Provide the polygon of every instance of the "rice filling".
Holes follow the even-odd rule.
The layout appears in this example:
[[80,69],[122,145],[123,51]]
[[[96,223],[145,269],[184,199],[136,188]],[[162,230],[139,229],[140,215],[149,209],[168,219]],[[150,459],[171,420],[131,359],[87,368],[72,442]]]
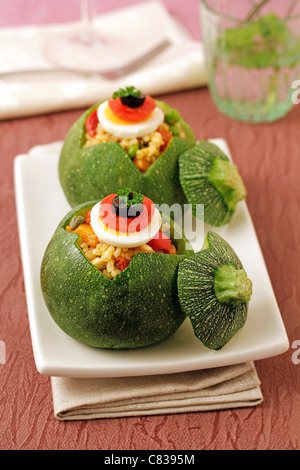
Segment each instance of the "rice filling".
[[[86,141],[83,147],[87,148],[100,143],[113,142],[117,143],[130,155],[131,149],[136,148],[136,150],[133,156],[133,162],[140,171],[147,171],[150,167],[160,156],[165,149],[166,142],[163,136],[164,134],[158,130],[150,134],[132,139],[126,139],[117,137],[105,131],[99,122],[96,128],[95,133],[92,137],[87,131],[86,134]],[[178,137],[185,138],[185,134],[181,128],[180,123],[178,122],[174,124],[173,128],[176,128],[176,134]],[[165,122],[160,126],[165,132],[170,132],[170,126]]]
[[109,244],[97,238],[88,220],[88,217],[86,213],[85,219],[86,219],[85,223],[81,223],[74,229],[70,228],[72,220],[70,221],[70,225],[65,226],[66,231],[78,234],[79,238],[78,245],[85,256],[91,263],[98,270],[109,279],[112,279],[122,272],[129,264],[135,255],[139,253],[155,253],[176,254],[176,249],[172,243],[169,251],[159,250],[154,250],[151,246],[146,243],[144,243],[139,246],[130,248],[118,247]]

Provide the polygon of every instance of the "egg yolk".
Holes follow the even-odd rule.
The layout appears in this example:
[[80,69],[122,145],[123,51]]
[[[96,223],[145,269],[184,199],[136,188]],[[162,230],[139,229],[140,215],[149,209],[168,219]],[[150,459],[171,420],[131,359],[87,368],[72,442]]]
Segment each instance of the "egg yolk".
[[151,117],[152,113],[152,112],[142,119],[138,121],[127,121],[120,118],[114,114],[109,105],[107,105],[105,111],[105,115],[108,120],[116,124],[123,125],[130,125],[142,122],[147,120]]

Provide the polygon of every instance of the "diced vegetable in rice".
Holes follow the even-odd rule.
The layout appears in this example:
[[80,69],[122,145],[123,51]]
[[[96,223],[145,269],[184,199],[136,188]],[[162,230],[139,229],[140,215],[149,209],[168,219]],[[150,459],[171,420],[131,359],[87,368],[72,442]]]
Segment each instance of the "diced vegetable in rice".
[[[95,135],[91,136],[86,132],[86,141],[84,147],[88,148],[94,145],[102,143],[111,142],[119,143],[121,146],[133,160],[133,162],[139,170],[143,172],[148,170],[153,163],[160,157],[165,148],[165,141],[162,133],[157,130],[154,132],[138,138],[130,139],[119,138],[105,131],[99,122],[96,129]],[[178,122],[172,126],[172,133],[174,133],[181,138],[185,138],[185,135],[181,128],[180,123]],[[171,133],[171,127],[165,121],[160,127],[166,131]]]

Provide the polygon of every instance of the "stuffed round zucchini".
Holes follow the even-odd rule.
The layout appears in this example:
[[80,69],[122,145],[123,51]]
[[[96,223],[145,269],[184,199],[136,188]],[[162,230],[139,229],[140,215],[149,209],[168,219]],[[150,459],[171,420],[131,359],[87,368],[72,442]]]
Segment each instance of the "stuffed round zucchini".
[[237,168],[217,146],[205,140],[196,143],[194,133],[177,111],[165,103],[144,95],[133,87],[128,87],[115,92],[112,98],[89,109],[73,126],[66,137],[59,160],[59,175],[61,184],[68,201],[73,207],[85,201],[98,199],[115,192],[121,187],[128,186],[146,195],[157,204],[179,204],[204,205],[204,221],[213,226],[222,226],[229,222],[235,211],[238,202],[246,198],[246,190]]
[[187,241],[178,236],[174,238],[174,224],[159,213],[151,200],[135,192],[126,190],[108,196],[101,201],[84,203],[74,209],[61,221],[46,250],[41,267],[41,287],[47,307],[55,322],[70,336],[87,345],[104,348],[139,348],[159,343],[173,334],[179,327],[187,316],[182,312],[177,295],[177,272],[179,262],[192,252],[188,250]]
[[69,212],[57,228],[44,254],[41,269],[41,287],[47,307],[54,320],[64,332],[80,342],[93,347],[117,349],[146,347],[166,340],[180,327],[185,318],[189,317],[196,337],[208,348],[221,349],[245,323],[252,291],[252,282],[248,279],[240,260],[227,242],[214,232],[208,232],[202,251],[193,253],[188,242],[174,222],[158,211],[153,202],[139,193],[127,189],[109,195],[100,201],[84,203]]
[[72,207],[87,201],[103,198],[108,194],[114,193],[123,187],[128,186],[146,195],[158,204],[165,203],[170,205],[175,202],[183,204],[186,200],[180,186],[178,170],[178,156],[195,144],[195,136],[190,128],[177,111],[163,102],[155,100],[149,95],[145,96],[132,86],[115,93],[112,98],[87,110],[71,128],[63,145],[59,163],[59,178],[66,197]]

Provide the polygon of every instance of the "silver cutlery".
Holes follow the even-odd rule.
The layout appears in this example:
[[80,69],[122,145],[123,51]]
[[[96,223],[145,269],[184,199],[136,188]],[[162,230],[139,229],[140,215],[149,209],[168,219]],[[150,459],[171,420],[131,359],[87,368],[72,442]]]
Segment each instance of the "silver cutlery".
[[171,45],[172,44],[167,38],[144,54],[123,66],[110,70],[103,71],[89,70],[76,69],[64,67],[49,69],[27,69],[0,73],[0,80],[2,79],[24,75],[49,74],[67,73],[75,75],[80,75],[84,77],[97,78],[103,78],[109,80],[116,80],[132,73],[145,65]]

